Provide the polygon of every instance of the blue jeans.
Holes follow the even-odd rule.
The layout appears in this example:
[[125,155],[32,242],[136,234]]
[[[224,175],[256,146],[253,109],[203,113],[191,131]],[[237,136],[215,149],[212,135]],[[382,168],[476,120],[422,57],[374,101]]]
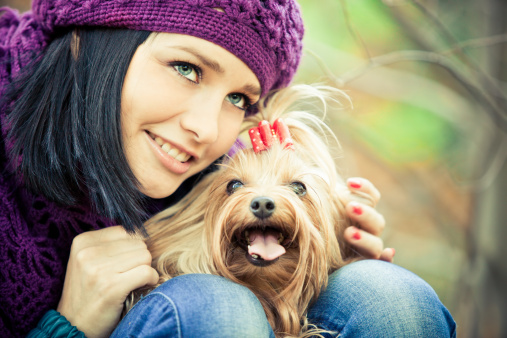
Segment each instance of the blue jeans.
[[[425,282],[414,274],[396,265],[380,261],[366,260],[347,265],[331,275],[328,288],[322,293],[316,303],[310,306],[308,314],[309,320],[321,328],[340,333],[340,337],[456,337],[456,324],[448,311],[439,300],[433,289]],[[193,274],[180,276],[167,281],[136,304],[113,332],[112,337],[255,337],[275,337],[260,303],[252,292],[246,288],[221,277],[210,275]]]

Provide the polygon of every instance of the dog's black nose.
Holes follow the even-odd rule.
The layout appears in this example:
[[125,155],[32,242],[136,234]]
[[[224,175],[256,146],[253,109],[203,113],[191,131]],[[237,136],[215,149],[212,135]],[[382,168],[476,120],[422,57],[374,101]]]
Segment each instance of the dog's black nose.
[[257,197],[252,200],[250,207],[250,209],[254,215],[258,218],[263,219],[267,218],[271,216],[275,209],[275,204],[274,200],[268,197],[260,196],[262,197]]

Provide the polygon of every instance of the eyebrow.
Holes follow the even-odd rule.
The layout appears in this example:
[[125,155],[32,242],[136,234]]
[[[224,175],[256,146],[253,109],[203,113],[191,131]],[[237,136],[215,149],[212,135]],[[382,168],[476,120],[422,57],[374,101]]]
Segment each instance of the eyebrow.
[[[188,52],[192,54],[196,57],[206,66],[210,68],[214,71],[219,73],[223,73],[225,72],[218,62],[214,61],[203,55],[197,50],[191,47],[183,46],[173,46],[173,48],[177,48],[184,51]],[[255,85],[247,84],[241,89],[244,91],[249,93],[254,96],[260,96],[261,92],[261,88]]]

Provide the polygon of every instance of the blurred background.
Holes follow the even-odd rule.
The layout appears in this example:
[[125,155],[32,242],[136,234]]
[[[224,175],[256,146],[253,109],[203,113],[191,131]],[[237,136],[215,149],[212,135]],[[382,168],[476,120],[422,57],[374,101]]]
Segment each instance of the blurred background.
[[507,244],[507,49],[507,1],[493,0],[318,0],[300,0],[306,25],[305,54],[296,82],[323,82],[345,90],[351,96],[353,108],[330,113],[330,121],[345,151],[339,165],[348,176],[360,176],[370,179],[381,192],[383,197],[377,208],[384,214],[388,224],[383,237],[386,246],[396,248],[395,263],[417,273],[433,287],[458,324],[458,337],[507,337]]
[[[507,89],[507,2],[503,0],[299,0],[306,26],[305,53],[295,83],[323,83],[343,89],[351,97],[352,105],[329,113],[329,122],[341,142],[344,154],[339,163],[346,176],[362,176],[373,182],[383,195],[377,208],[386,217],[387,225],[383,238],[386,246],[396,248],[395,263],[416,273],[433,287],[458,324],[458,337],[507,337],[507,244]],[[0,0],[0,4],[28,11],[30,0]]]

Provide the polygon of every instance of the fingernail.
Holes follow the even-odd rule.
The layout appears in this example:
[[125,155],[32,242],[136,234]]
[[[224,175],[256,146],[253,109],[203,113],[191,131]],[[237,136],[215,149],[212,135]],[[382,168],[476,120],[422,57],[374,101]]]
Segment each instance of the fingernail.
[[391,249],[393,253],[393,257],[396,253],[396,250],[393,248],[391,248]]
[[360,232],[355,232],[352,236],[355,240],[359,240],[361,239],[361,235]]
[[355,205],[355,203],[352,208],[353,213],[357,215],[362,215],[363,211],[361,207],[359,205]]
[[355,188],[353,189],[357,189],[361,188],[362,185],[360,181],[356,179],[349,179],[349,183],[350,187]]

